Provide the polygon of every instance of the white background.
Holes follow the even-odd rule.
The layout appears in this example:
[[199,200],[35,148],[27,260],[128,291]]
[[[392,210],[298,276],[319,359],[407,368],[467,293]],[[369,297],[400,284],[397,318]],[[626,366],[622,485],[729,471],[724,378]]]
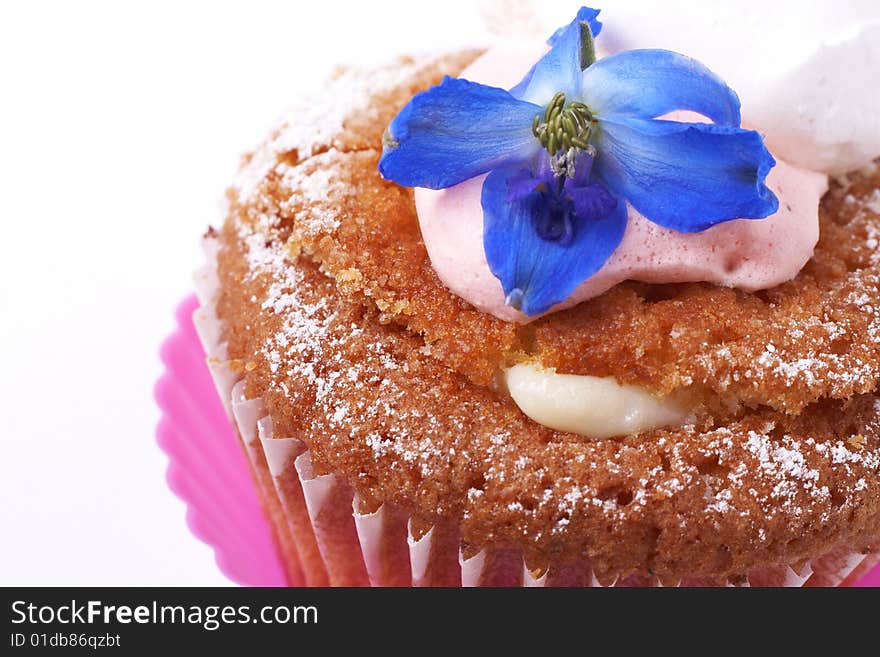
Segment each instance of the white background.
[[400,52],[480,42],[486,37],[475,2],[284,2],[0,2],[0,413],[0,585],[220,585],[228,583],[216,567],[210,550],[186,530],[183,504],[170,493],[163,478],[167,460],[155,444],[154,429],[159,416],[151,390],[162,369],[157,354],[161,341],[173,328],[173,309],[191,289],[191,273],[200,262],[199,237],[208,225],[219,221],[219,202],[243,151],[255,145],[295,95],[318,84],[337,64],[378,62]]

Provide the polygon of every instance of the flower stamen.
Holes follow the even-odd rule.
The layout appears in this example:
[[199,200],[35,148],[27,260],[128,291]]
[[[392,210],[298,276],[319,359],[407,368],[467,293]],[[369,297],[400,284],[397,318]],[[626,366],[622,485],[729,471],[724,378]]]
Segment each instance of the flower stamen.
[[586,105],[577,101],[566,103],[566,95],[562,92],[558,92],[549,103],[543,115],[536,115],[533,120],[532,131],[535,136],[552,157],[561,150],[568,151],[575,147],[585,151],[588,147],[590,134],[595,120],[592,113]]

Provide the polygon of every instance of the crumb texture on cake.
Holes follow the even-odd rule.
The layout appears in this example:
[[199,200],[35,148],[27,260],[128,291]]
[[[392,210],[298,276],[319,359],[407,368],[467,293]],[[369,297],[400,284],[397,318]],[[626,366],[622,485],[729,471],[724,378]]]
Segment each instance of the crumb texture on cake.
[[[875,395],[880,362],[878,271],[880,228],[880,174],[860,175],[831,189],[820,209],[821,235],[814,258],[794,281],[755,295],[698,283],[661,286],[626,283],[593,300],[521,327],[479,312],[444,288],[432,270],[420,236],[411,192],[382,180],[376,170],[383,129],[414,93],[465,67],[478,53],[468,52],[418,60],[407,59],[371,72],[341,71],[321,97],[295,107],[261,147],[247,157],[229,196],[229,215],[220,235],[218,315],[224,322],[230,358],[244,371],[249,397],[264,397],[278,435],[296,436],[308,443],[317,469],[346,476],[363,499],[400,505],[428,524],[442,518],[460,519],[466,545],[517,545],[536,568],[553,560],[589,557],[598,571],[621,574],[730,576],[765,563],[798,563],[842,545],[867,549],[877,538],[880,503],[880,403]],[[501,366],[535,358],[561,372],[611,377],[661,393],[686,387],[720,400],[691,425],[614,440],[592,441],[530,422],[493,384]]]
[[[383,129],[414,92],[439,80],[442,68],[464,66],[476,53],[468,53],[420,66],[411,61],[387,71],[341,74],[326,92],[327,103],[305,102],[248,161],[233,192],[240,203],[271,207],[272,229],[295,250],[302,249],[353,299],[377,305],[385,320],[401,324],[421,335],[434,356],[479,384],[488,385],[502,365],[532,357],[562,373],[609,376],[662,393],[690,385],[747,405],[765,405],[795,413],[808,404],[823,398],[844,399],[875,390],[880,372],[880,307],[877,303],[880,226],[876,211],[876,179],[857,180],[845,189],[838,185],[827,195],[820,210],[821,235],[813,258],[795,280],[757,295],[700,283],[661,286],[629,283],[616,286],[606,294],[521,328],[480,312],[447,290],[433,272],[420,236],[411,192],[381,179],[376,170]],[[258,213],[250,220],[269,229],[265,218]]]

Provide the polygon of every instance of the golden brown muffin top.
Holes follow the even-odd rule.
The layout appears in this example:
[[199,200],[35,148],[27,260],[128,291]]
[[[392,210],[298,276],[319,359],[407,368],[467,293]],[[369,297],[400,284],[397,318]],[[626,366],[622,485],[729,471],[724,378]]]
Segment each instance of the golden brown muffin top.
[[[323,94],[329,103],[307,103],[308,112],[296,112],[248,162],[241,175],[237,193],[243,202],[275,203],[292,248],[301,248],[352,297],[372,300],[386,318],[421,334],[432,354],[479,384],[488,385],[501,365],[533,357],[562,373],[609,376],[662,393],[690,385],[736,403],[769,406],[794,413],[820,398],[844,399],[875,390],[880,372],[880,306],[878,298],[878,205],[870,203],[880,177],[860,178],[844,191],[839,185],[826,196],[820,210],[821,235],[814,256],[796,279],[769,291],[750,293],[699,283],[660,286],[625,282],[599,297],[521,327],[480,312],[447,290],[432,270],[419,231],[411,191],[382,180],[375,169],[384,128],[415,92],[438,81],[442,70],[430,62],[422,66],[410,61],[399,67],[370,74],[342,73]],[[475,57],[468,52],[443,62],[453,73]]]
[[[559,554],[571,559],[587,553],[601,572],[728,575],[765,563],[794,563],[841,544],[866,545],[874,536],[880,504],[878,410],[874,395],[880,352],[878,334],[877,241],[880,236],[880,173],[861,177],[828,193],[820,210],[821,238],[814,257],[795,281],[756,295],[699,283],[662,286],[626,283],[576,307],[519,327],[479,312],[444,288],[432,270],[419,233],[411,191],[381,180],[376,168],[384,128],[412,94],[465,67],[475,52],[421,61],[407,60],[371,73],[342,72],[322,94],[326,102],[305,102],[245,163],[230,197],[230,214],[222,233],[220,317],[226,322],[230,356],[243,364],[251,396],[264,396],[279,433],[300,436],[310,445],[317,468],[345,475],[365,499],[399,504],[429,522],[445,516],[461,519],[467,544],[514,543],[538,566]],[[492,383],[501,366],[531,357],[562,372],[608,376],[663,392],[690,386],[725,401],[701,416],[699,424],[600,442],[553,431],[528,420]]]

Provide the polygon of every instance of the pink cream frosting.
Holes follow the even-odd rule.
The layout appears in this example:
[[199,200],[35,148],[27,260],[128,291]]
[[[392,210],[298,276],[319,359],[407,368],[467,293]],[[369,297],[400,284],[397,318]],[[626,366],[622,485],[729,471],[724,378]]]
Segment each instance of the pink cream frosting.
[[[549,313],[565,309],[599,295],[626,279],[652,283],[707,282],[748,291],[771,288],[795,277],[812,255],[818,236],[818,204],[827,187],[827,176],[779,161],[767,178],[767,185],[778,195],[780,211],[762,220],[741,219],[725,222],[700,233],[686,234],[656,226],[630,206],[626,232],[620,245],[601,269],[583,283],[566,300],[550,309]],[[503,287],[490,270],[483,249],[483,215],[480,198],[483,176],[445,190],[415,189],[415,199],[422,236],[435,271],[448,288],[480,310],[504,320],[525,323],[535,320],[504,304]],[[460,74],[462,78],[502,88],[513,87],[547,48],[543,43],[516,42],[495,46]],[[692,121],[705,119],[690,113],[676,113],[667,118]]]

